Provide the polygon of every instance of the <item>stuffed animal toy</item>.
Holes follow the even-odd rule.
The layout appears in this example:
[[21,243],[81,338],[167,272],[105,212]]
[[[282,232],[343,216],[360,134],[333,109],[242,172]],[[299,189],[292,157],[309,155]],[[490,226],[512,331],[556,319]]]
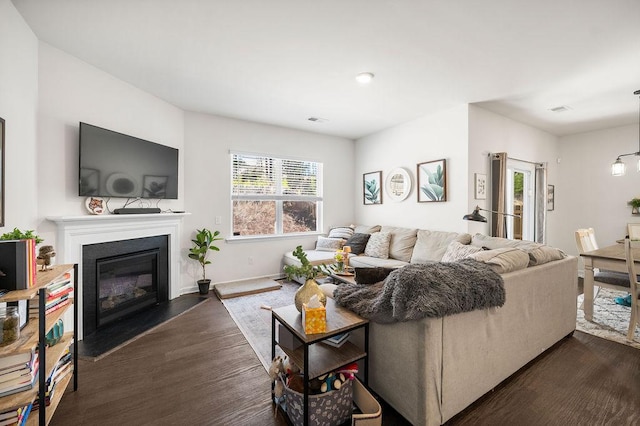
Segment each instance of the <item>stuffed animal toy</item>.
[[339,390],[342,386],[346,379],[345,375],[341,373],[333,373],[333,372],[321,377],[324,377],[320,390],[322,394],[333,390]]
[[355,379],[355,375],[358,371],[358,365],[356,362],[349,364],[336,372],[341,373],[348,379],[351,380]]
[[299,393],[303,393],[304,391],[304,381],[303,376],[299,374],[298,374],[293,375],[288,377],[287,387],[290,389]]
[[279,374],[284,373],[284,369],[282,357],[278,356],[276,356],[273,360],[268,372],[270,378],[271,378],[272,382],[275,382],[277,378],[278,380]]
[[300,368],[287,357],[284,362],[284,370],[288,377],[289,376],[294,375],[299,373],[300,372]]
[[53,246],[49,245],[44,246],[40,247],[38,257],[37,255],[36,263],[41,266],[41,270],[43,271],[47,270],[49,265],[51,264],[51,260],[56,254]]

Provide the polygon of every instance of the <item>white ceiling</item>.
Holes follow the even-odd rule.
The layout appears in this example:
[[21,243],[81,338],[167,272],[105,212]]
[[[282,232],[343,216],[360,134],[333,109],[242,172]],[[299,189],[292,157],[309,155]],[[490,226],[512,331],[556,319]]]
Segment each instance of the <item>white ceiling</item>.
[[[361,137],[444,108],[470,102],[558,135],[563,135],[638,122],[639,98],[632,93],[640,87],[640,0],[305,0],[12,0],[38,38],[184,110],[215,114],[351,138]],[[371,84],[363,87],[353,80],[357,72],[372,71],[376,76]],[[572,109],[556,114],[548,109],[563,105]],[[327,122],[309,122],[308,117],[323,117]]]

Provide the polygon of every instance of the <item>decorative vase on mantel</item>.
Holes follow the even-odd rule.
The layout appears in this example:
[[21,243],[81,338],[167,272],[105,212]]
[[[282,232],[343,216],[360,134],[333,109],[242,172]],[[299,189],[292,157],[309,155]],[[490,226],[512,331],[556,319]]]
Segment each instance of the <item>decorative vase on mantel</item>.
[[304,284],[297,290],[294,297],[294,301],[296,308],[299,312],[302,312],[302,305],[309,302],[309,301],[313,295],[317,295],[319,300],[322,304],[326,306],[326,295],[324,294],[315,280],[311,278],[306,280]]

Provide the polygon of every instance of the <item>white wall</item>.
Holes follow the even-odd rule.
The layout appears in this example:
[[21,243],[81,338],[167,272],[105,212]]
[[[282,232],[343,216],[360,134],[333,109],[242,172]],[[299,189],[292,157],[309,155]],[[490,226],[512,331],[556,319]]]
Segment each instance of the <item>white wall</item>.
[[[353,141],[346,139],[239,120],[196,113],[185,113],[185,209],[193,214],[185,219],[183,247],[189,247],[195,230],[204,227],[220,231],[225,238],[231,234],[232,224],[230,193],[230,161],[229,150],[299,158],[322,162],[324,171],[324,232],[332,225],[351,224],[354,216],[353,208],[354,190],[351,184],[354,155]],[[313,248],[317,236],[289,237],[245,241],[221,242],[218,246],[222,250],[211,257],[212,265],[207,267],[207,276],[215,283],[276,274],[281,272],[282,254],[300,245],[307,249]],[[186,248],[183,258],[183,280],[190,280],[195,290],[195,281],[198,277],[198,264],[187,258]],[[221,217],[221,224],[215,224],[215,216]]]
[[[180,170],[184,170],[183,161],[184,130],[183,111],[177,108],[45,43],[39,43],[39,103],[38,126],[38,162],[39,178],[42,184],[39,190],[39,216],[42,221],[39,228],[45,239],[54,238],[55,226],[44,219],[47,215],[82,215],[87,213],[84,207],[85,197],[78,197],[78,126],[81,121],[180,149]],[[160,208],[182,210],[185,188],[179,186],[179,200],[162,200]],[[115,198],[108,204],[111,209],[121,207],[126,199]]]
[[[547,244],[565,249],[560,243],[564,241],[562,234],[568,232],[559,220],[559,212],[567,206],[564,196],[568,191],[564,181],[560,177],[558,171],[560,166],[556,160],[560,157],[558,140],[556,136],[473,105],[469,109],[469,167],[467,177],[467,183],[470,189],[467,202],[467,209],[469,213],[477,205],[486,209],[490,209],[490,200],[474,200],[474,173],[483,173],[490,177],[488,153],[506,152],[510,158],[539,163],[546,162],[548,169],[548,184],[555,184],[555,210],[547,212]],[[472,234],[479,233],[489,234],[488,224],[468,221],[468,232]]]
[[559,176],[559,180],[563,183],[564,190],[559,194],[556,186],[556,209],[560,205],[558,220],[562,223],[566,232],[562,233],[559,246],[572,254],[578,254],[573,233],[577,228],[594,227],[599,246],[611,245],[626,235],[626,225],[630,222],[640,222],[640,216],[631,215],[631,207],[626,203],[634,197],[640,197],[640,174],[637,170],[638,157],[627,157],[623,158],[628,170],[624,176],[617,177],[611,176],[611,165],[618,155],[638,151],[638,124],[560,137],[560,155],[562,159]]
[[8,232],[15,227],[22,229],[36,229],[38,221],[37,215],[38,193],[36,154],[36,123],[38,99],[38,40],[9,0],[0,0],[0,80],[0,115],[5,121],[5,226],[0,228],[0,233]]
[[[355,195],[355,219],[358,224],[399,226],[450,231],[464,231],[466,226],[461,217],[468,212],[467,193],[468,189],[467,176],[468,165],[467,152],[468,126],[468,105],[463,105],[411,121],[360,139],[356,141],[355,167],[352,176]],[[397,167],[403,167],[409,172],[413,183],[409,197],[400,202],[394,202],[385,197],[383,188],[383,203],[379,205],[363,205],[363,174],[381,170],[383,183],[391,170]],[[417,203],[417,164],[446,158],[447,202]]]

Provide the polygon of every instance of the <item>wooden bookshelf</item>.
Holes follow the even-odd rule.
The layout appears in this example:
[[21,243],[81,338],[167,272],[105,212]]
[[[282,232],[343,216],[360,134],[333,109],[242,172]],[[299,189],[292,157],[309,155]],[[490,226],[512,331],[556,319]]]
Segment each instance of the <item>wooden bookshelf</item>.
[[64,279],[65,275],[70,272],[75,291],[77,291],[77,265],[72,264],[56,265],[45,271],[37,271],[35,286],[27,289],[12,291],[1,297],[0,302],[14,302],[22,300],[30,300],[29,321],[20,332],[20,336],[17,341],[5,346],[0,347],[0,358],[21,353],[39,352],[39,377],[32,389],[0,397],[0,413],[26,406],[39,398],[39,411],[31,411],[27,420],[28,425],[45,425],[49,423],[70,381],[74,378],[74,391],[77,386],[77,353],[73,353],[71,373],[66,375],[57,385],[49,406],[45,405],[46,380],[52,373],[57,363],[73,343],[77,349],[77,339],[74,332],[66,332],[57,344],[50,347],[46,347],[46,335],[70,308],[74,311],[74,326],[77,326],[77,309],[74,298],[69,298],[70,303],[47,315],[44,310],[46,299],[45,288],[49,285]]

